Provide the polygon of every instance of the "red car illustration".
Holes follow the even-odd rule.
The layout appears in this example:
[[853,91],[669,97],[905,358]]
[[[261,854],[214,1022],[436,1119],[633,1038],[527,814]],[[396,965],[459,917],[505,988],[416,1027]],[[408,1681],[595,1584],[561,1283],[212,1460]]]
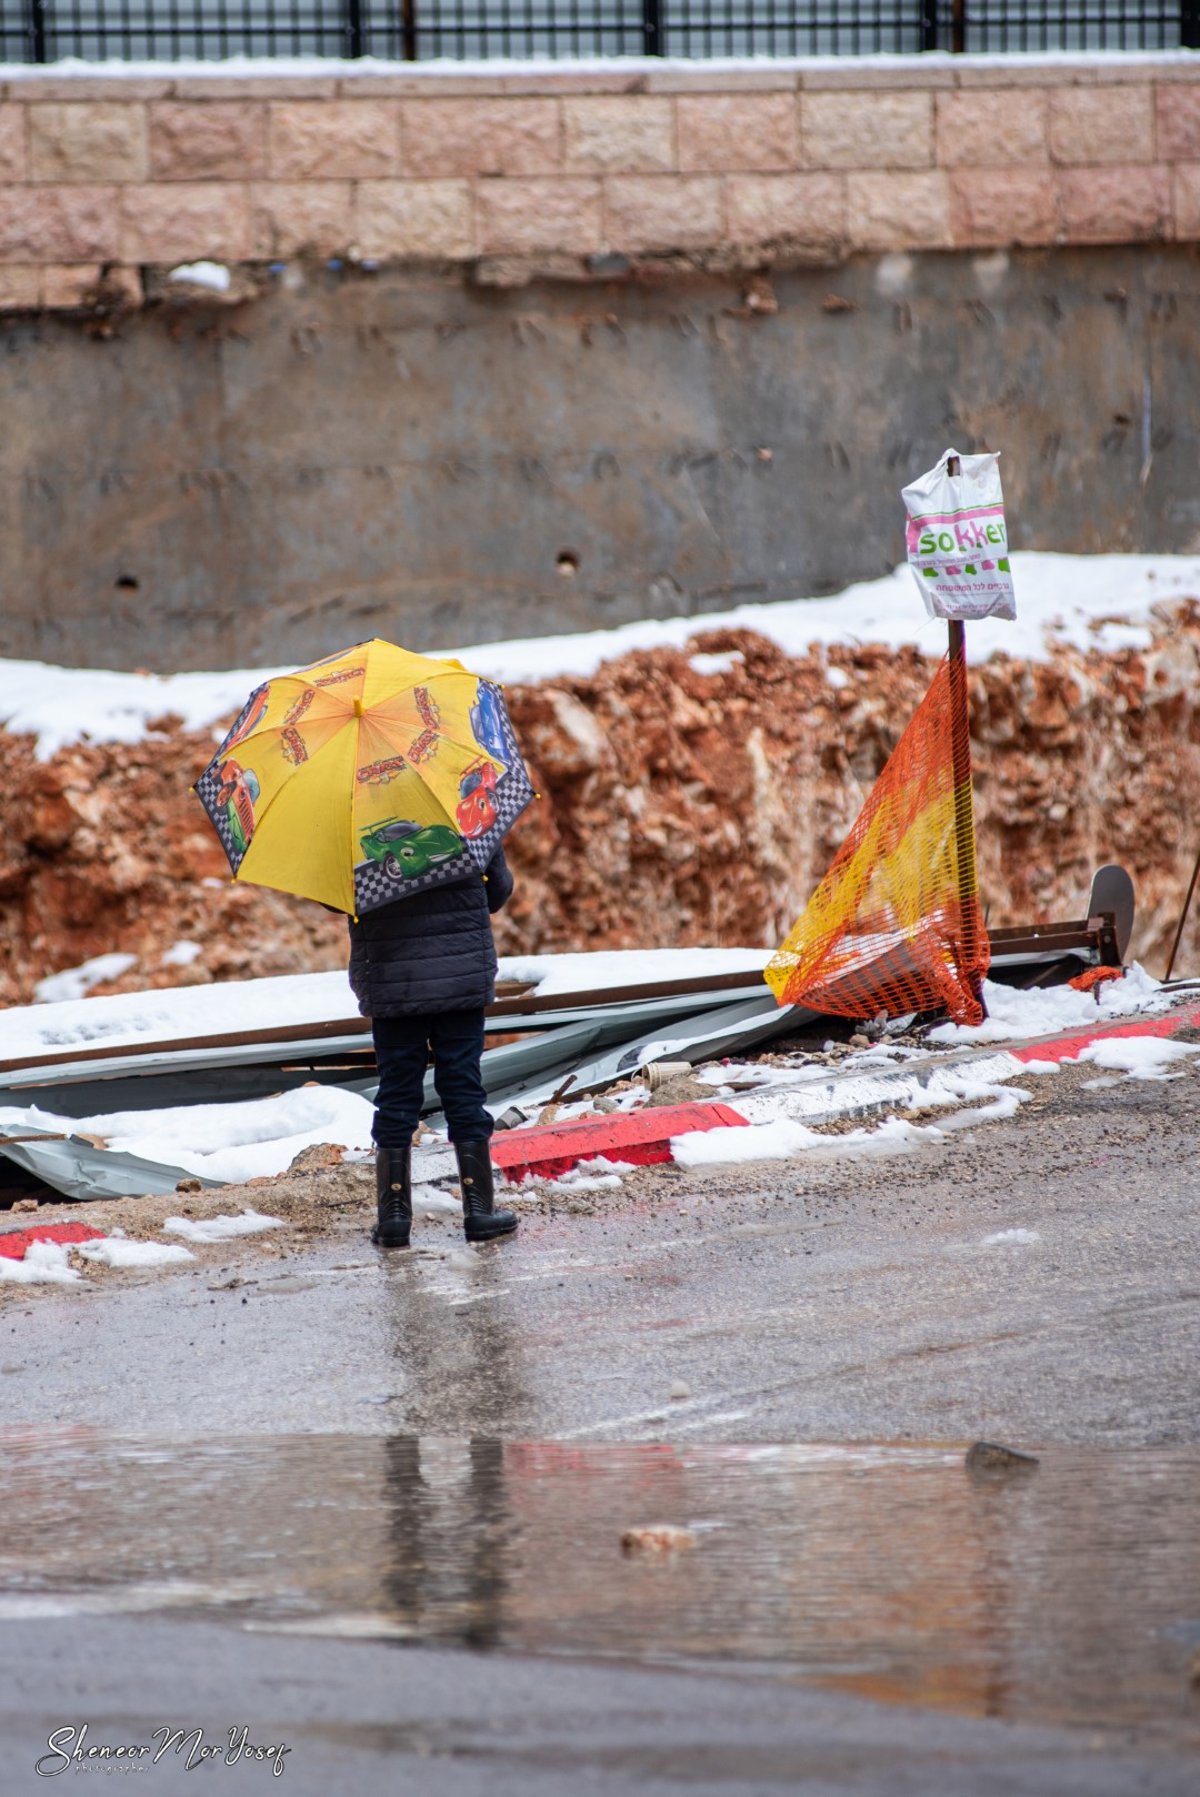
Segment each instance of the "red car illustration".
[[496,822],[498,813],[493,795],[498,776],[495,764],[484,756],[470,765],[464,772],[460,781],[460,800],[456,812],[456,820],[461,833],[468,838],[483,835]]
[[253,771],[244,769],[235,759],[227,758],[218,770],[220,782],[216,797],[218,805],[224,808],[231,833],[240,853],[244,853],[255,828],[254,802],[260,795],[260,783]]

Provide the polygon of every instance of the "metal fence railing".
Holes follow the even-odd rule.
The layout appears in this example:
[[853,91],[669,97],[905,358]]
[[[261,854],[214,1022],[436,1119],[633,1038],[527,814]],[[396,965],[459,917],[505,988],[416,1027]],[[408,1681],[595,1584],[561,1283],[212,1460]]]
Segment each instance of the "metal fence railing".
[[1158,50],[1200,46],[1200,0],[0,0],[0,62],[46,63],[72,56],[93,61],[315,55],[413,60],[632,56],[850,55],[931,51]]

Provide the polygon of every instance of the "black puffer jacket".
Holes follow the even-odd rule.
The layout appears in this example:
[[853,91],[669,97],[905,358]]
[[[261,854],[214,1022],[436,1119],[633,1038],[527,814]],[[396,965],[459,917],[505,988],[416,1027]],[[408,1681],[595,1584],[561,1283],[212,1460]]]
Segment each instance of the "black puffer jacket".
[[486,1006],[494,997],[497,960],[490,919],[510,898],[514,883],[501,846],[496,851],[483,878],[477,872],[378,908],[350,922],[350,983],[362,1015],[373,1017],[434,1013]]

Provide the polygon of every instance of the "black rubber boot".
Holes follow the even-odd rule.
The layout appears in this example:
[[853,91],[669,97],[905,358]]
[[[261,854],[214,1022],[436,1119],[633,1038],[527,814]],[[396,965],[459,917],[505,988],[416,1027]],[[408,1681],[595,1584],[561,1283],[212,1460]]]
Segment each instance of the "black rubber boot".
[[396,1149],[376,1146],[377,1223],[371,1238],[376,1245],[386,1248],[404,1248],[409,1247],[412,1217],[411,1168],[411,1148]]
[[484,1242],[515,1232],[518,1221],[516,1214],[508,1210],[494,1211],[494,1176],[488,1140],[454,1143],[461,1182],[466,1240],[473,1243]]

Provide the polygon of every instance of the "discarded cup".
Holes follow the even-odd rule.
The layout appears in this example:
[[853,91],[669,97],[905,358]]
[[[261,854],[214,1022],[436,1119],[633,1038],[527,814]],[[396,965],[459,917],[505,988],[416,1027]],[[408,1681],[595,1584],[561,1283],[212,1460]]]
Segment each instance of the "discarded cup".
[[671,1080],[692,1073],[691,1062],[675,1060],[646,1063],[641,1069],[641,1074],[650,1091],[656,1091]]

